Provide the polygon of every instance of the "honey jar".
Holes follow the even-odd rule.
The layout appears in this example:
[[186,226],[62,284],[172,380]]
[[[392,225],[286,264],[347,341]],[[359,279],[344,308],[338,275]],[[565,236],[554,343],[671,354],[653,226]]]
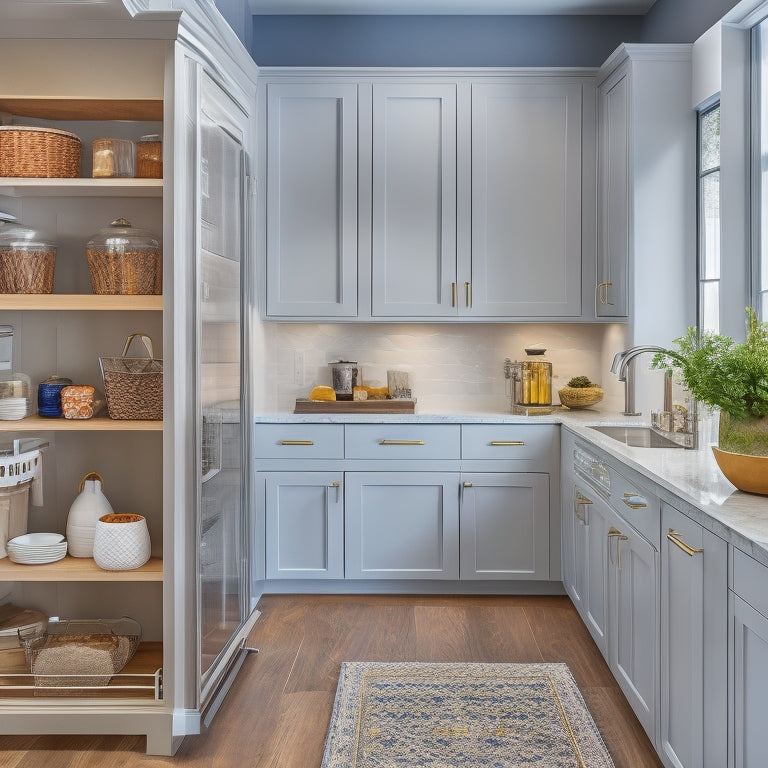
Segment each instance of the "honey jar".
[[163,174],[162,159],[162,140],[160,135],[155,134],[141,136],[136,143],[136,177],[141,178],[162,178]]

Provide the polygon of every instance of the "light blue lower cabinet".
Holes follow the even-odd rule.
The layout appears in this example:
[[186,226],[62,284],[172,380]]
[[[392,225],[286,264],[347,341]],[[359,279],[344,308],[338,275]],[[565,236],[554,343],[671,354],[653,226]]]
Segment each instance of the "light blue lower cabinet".
[[268,472],[263,474],[265,481],[266,573],[267,579],[344,579],[344,503],[343,472]]
[[466,473],[461,475],[460,538],[460,578],[465,579],[508,579],[545,580],[549,578],[549,475],[536,473]]
[[459,579],[459,517],[458,474],[453,472],[348,472],[345,476],[346,489],[345,534],[345,575],[347,579]]
[[731,745],[728,768],[761,768],[768,764],[768,609],[768,592],[765,587],[768,582],[768,568],[742,553],[734,550],[732,590],[729,594],[729,616],[731,631],[731,695],[732,699],[731,722]]
[[620,516],[611,511],[610,525],[606,538],[608,554],[608,610],[609,624],[608,633],[609,667],[652,743],[656,742],[656,726],[659,677],[658,672],[659,604],[658,551]]
[[661,684],[659,753],[667,768],[719,768],[727,765],[727,543],[668,504],[662,502],[661,597],[660,627],[661,631]]

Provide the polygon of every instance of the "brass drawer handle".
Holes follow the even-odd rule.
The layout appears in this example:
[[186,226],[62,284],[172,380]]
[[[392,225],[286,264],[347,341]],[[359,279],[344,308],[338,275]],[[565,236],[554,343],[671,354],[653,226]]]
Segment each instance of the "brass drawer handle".
[[526,442],[522,441],[491,441],[489,446],[524,446]]
[[623,503],[632,509],[639,509],[647,507],[647,502],[643,497],[636,494],[629,493],[625,493],[623,499],[622,498]]
[[678,538],[681,534],[670,527],[667,534],[667,539],[678,547],[691,557],[698,553],[702,553],[703,549],[691,547],[679,538]]
[[451,307],[456,307],[457,299],[457,286],[456,282],[451,282]]
[[613,305],[613,302],[608,301],[608,288],[613,285],[611,281],[605,281],[598,284],[597,287],[598,300],[600,304],[605,305]]
[[577,505],[592,505],[594,502],[579,492],[576,493],[575,501]]
[[383,439],[379,441],[379,445],[385,446],[386,445],[393,446],[391,445],[400,446],[406,446],[425,445],[424,440],[393,440]]
[[613,526],[612,525],[607,534],[608,538],[617,537],[621,540],[627,540],[627,536]]
[[310,446],[314,445],[314,442],[310,440],[282,440],[280,445],[287,446]]
[[465,304],[467,308],[472,308],[472,294],[471,283],[467,281],[464,282],[465,290]]

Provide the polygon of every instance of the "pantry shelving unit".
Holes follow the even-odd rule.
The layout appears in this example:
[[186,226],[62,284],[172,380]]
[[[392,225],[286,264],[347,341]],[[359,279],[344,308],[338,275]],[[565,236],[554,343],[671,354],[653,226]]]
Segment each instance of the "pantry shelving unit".
[[[43,436],[48,445],[43,455],[44,506],[29,508],[29,531],[62,531],[81,476],[96,470],[104,479],[104,491],[116,511],[140,512],[148,519],[153,556],[143,567],[129,571],[104,571],[88,558],[69,558],[43,565],[19,565],[0,559],[0,586],[11,584],[10,600],[18,605],[69,618],[110,618],[124,613],[142,624],[142,641],[131,663],[106,686],[50,695],[30,675],[21,649],[0,650],[0,734],[146,734],[148,753],[173,755],[185,735],[196,733],[209,722],[230,678],[239,666],[228,656],[204,677],[201,671],[200,531],[199,526],[201,455],[198,414],[201,362],[197,326],[200,310],[198,265],[203,227],[201,198],[208,195],[201,160],[201,93],[217,89],[237,107],[245,126],[243,147],[247,156],[256,144],[247,122],[255,103],[256,65],[212,3],[191,0],[105,0],[97,4],[79,4],[75,13],[48,6],[38,14],[21,0],[0,3],[0,124],[47,126],[75,133],[82,141],[82,170],[79,178],[0,178],[0,210],[13,215],[24,225],[51,235],[58,248],[53,293],[46,295],[0,295],[0,323],[13,327],[13,364],[36,384],[54,373],[102,389],[98,357],[119,355],[128,334],[147,332],[164,367],[164,413],[162,421],[114,420],[105,415],[82,421],[31,416],[21,420],[0,422],[0,438]],[[118,217],[163,236],[163,294],[155,296],[107,296],[92,294],[84,249],[89,237]],[[164,179],[91,178],[91,141],[104,136],[136,139],[143,134],[162,134]],[[252,601],[230,646],[239,648],[255,618]],[[218,301],[218,283],[212,281],[210,303]]]

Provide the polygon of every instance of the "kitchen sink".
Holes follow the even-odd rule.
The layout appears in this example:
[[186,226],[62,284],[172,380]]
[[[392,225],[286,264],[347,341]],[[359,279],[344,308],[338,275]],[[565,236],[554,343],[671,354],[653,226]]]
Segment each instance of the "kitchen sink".
[[591,426],[590,428],[619,442],[632,447],[661,448],[684,448],[686,447],[667,438],[648,427],[634,426]]

